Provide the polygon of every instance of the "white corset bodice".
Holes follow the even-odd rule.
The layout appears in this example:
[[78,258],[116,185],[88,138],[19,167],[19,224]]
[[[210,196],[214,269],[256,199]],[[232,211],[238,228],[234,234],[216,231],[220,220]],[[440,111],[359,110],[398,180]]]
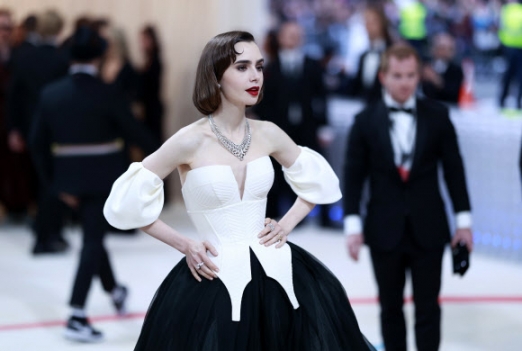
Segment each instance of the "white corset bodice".
[[255,254],[267,275],[280,283],[295,308],[299,306],[294,292],[292,278],[291,251],[288,244],[277,250],[274,245],[267,247],[260,244],[257,236],[264,227],[266,204],[266,197],[273,183],[274,171],[269,157],[265,156],[249,162],[246,166],[246,171],[243,196],[239,193],[239,186],[229,165],[213,165],[194,169],[188,172],[182,188],[182,192],[188,213],[197,229],[200,240],[208,240],[220,254],[215,258],[209,253],[209,257],[220,269],[218,275],[228,290],[232,304],[232,319],[238,321],[240,317],[241,300],[244,289],[251,279],[250,248]]
[[[291,254],[290,246],[286,244],[277,250],[274,245],[267,247],[260,244],[257,236],[263,228],[266,208],[266,197],[273,183],[274,171],[269,156],[263,156],[246,164],[246,171],[243,195],[241,197],[238,184],[230,166],[226,165],[213,165],[192,169],[186,175],[182,190],[188,214],[196,227],[200,239],[209,241],[218,251],[218,256],[214,257],[208,252],[209,257],[219,268],[218,276],[226,287],[230,295],[232,306],[232,319],[236,321],[240,319],[241,302],[244,289],[251,279],[250,250],[252,250],[261,264],[266,274],[278,282],[286,292],[294,308],[300,307],[294,292],[292,273]],[[142,163],[133,163],[126,172],[116,180],[104,207],[104,215],[110,224],[119,229],[141,228],[154,223],[160,215],[163,205],[163,182],[156,174],[144,167]],[[295,193],[303,200],[316,204],[333,203],[341,198],[338,178],[325,159],[316,152],[305,147],[301,147],[301,151],[294,164],[287,168],[283,167],[284,177]]]

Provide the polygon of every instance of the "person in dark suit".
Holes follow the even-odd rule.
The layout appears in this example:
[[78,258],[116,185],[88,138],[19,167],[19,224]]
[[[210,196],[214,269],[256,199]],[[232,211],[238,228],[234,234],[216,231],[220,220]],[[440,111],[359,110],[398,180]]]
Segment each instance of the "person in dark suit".
[[31,50],[40,44],[41,38],[37,31],[37,15],[31,14],[24,19],[20,25],[21,37],[19,41],[13,44],[12,60],[16,61],[18,55],[26,55],[23,53],[27,50]]
[[[265,66],[264,73],[265,81],[263,91],[265,92],[261,103],[255,106],[255,113],[262,119],[270,121],[276,124],[288,134],[296,143],[320,152],[321,147],[318,141],[318,129],[327,123],[326,118],[326,91],[323,81],[323,70],[319,62],[309,57],[301,50],[303,31],[299,24],[295,22],[285,22],[280,27],[277,34],[279,49],[277,56]],[[278,172],[273,186],[268,197],[267,216],[277,218],[282,214],[281,203],[286,200],[289,205],[293,202],[291,190],[282,177]],[[322,218],[323,225],[328,220],[326,211],[322,211]]]
[[[36,25],[39,40],[37,45],[33,46],[29,44],[19,51],[12,63],[13,74],[8,91],[8,143],[12,152],[25,155],[29,163],[29,156],[26,143],[33,121],[33,117],[40,93],[44,86],[66,75],[68,67],[67,57],[57,48],[57,38],[63,27],[63,19],[57,12],[50,10],[37,15]],[[34,169],[30,169],[28,183],[28,187],[38,188],[38,211],[33,226],[36,238],[35,243],[32,250],[33,254],[38,254],[62,252],[67,249],[68,245],[61,235],[62,223],[54,216],[44,217],[45,208],[58,206],[58,199],[54,198],[42,184],[38,184],[37,177]]]
[[110,26],[104,32],[106,34],[99,33],[108,41],[108,47],[100,69],[100,76],[103,81],[114,89],[123,93],[128,100],[129,105],[137,101],[139,86],[139,75],[132,64],[129,56],[126,37],[122,29]]
[[6,168],[8,168],[11,154],[7,144],[7,135],[5,119],[5,106],[6,88],[10,77],[9,60],[12,53],[10,45],[10,41],[12,34],[14,28],[11,13],[8,9],[0,8],[0,161],[4,168],[0,174],[0,222],[3,222],[7,215],[9,210],[8,204],[10,196],[9,188],[10,182],[8,174],[13,172],[6,172]]
[[381,98],[382,96],[382,87],[378,77],[378,73],[381,55],[392,43],[387,17],[381,7],[374,6],[370,6],[365,9],[364,16],[365,27],[367,32],[370,43],[370,48],[362,54],[359,60],[357,72],[350,85],[351,95],[362,98],[365,103],[369,104]]
[[163,121],[164,108],[161,96],[161,90],[163,74],[163,67],[160,56],[161,52],[161,48],[156,30],[152,25],[147,25],[142,30],[140,34],[141,49],[146,62],[139,72],[140,78],[140,84],[138,92],[139,101],[143,104],[143,112],[144,122],[149,128],[160,143],[164,140]]
[[[448,109],[435,101],[414,97],[419,80],[420,60],[416,51],[412,47],[402,44],[393,46],[384,53],[379,75],[385,91],[383,98],[357,115],[350,132],[346,154],[344,207],[345,215],[345,229],[349,254],[354,260],[358,259],[361,246],[365,243],[369,246],[376,280],[378,287],[381,312],[381,327],[386,351],[406,350],[406,325],[403,313],[404,289],[407,272],[411,276],[415,309],[415,331],[417,350],[422,351],[438,350],[440,339],[440,307],[438,301],[441,283],[441,266],[444,248],[449,241],[453,247],[461,241],[472,251],[471,215],[464,170],[454,128],[449,118]],[[451,238],[445,208],[439,189],[438,165],[443,167],[445,183],[448,189],[456,216],[456,234]],[[370,195],[363,227],[361,219],[361,195],[365,180],[369,180]]]
[[431,62],[425,65],[422,72],[422,89],[426,97],[436,100],[448,103],[457,104],[459,99],[459,92],[464,79],[463,71],[460,65],[454,62],[455,50],[455,41],[453,37],[446,33],[441,33],[433,38]]
[[65,336],[70,339],[89,342],[100,340],[103,335],[89,324],[84,308],[93,277],[98,276],[105,291],[109,293],[118,313],[124,313],[124,305],[128,290],[117,282],[103,240],[109,225],[104,218],[102,209],[114,181],[129,166],[123,147],[123,141],[136,143],[149,153],[153,152],[159,145],[142,124],[135,120],[124,96],[116,92],[97,78],[99,64],[107,43],[95,31],[82,26],[74,35],[71,46],[71,56],[73,63],[70,68],[70,75],[46,87],[43,91],[36,111],[30,146],[42,182],[63,202],[79,211],[83,233],[83,244],[70,302],[73,312],[67,323]]

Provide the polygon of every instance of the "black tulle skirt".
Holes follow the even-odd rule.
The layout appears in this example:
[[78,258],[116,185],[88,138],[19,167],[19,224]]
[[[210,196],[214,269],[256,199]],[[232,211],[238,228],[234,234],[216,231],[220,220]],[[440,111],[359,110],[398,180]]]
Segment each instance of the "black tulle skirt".
[[231,303],[227,289],[218,278],[211,281],[204,279],[201,283],[197,282],[191,274],[184,259],[175,266],[160,286],[147,313],[135,350],[152,351],[341,351],[375,350],[362,335],[343,286],[326,267],[310,254],[296,245],[289,243],[292,251],[293,274],[295,293],[300,305],[298,309],[293,308],[284,290],[275,280],[267,277],[255,254],[251,251],[252,280],[244,290],[241,306],[241,317],[239,322],[232,321]]

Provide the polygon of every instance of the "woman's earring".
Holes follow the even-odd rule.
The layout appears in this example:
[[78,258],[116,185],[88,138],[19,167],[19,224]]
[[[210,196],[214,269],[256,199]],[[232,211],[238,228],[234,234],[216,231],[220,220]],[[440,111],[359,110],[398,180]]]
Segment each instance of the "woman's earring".
[[221,84],[218,83],[218,88],[220,89],[221,88]]

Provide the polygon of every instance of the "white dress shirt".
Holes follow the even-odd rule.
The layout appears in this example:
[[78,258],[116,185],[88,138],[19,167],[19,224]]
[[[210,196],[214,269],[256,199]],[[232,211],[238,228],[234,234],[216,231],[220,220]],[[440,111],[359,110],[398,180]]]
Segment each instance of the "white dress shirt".
[[371,88],[375,81],[378,71],[380,63],[380,57],[382,52],[386,49],[386,43],[382,40],[377,40],[371,44],[370,49],[366,54],[363,60],[362,69],[362,83],[365,88]]
[[[401,166],[407,171],[411,170],[416,136],[416,120],[415,115],[400,111],[401,112],[390,112],[389,116],[391,124],[390,131],[390,136],[394,154],[394,161],[397,167]],[[351,235],[363,233],[362,221],[359,215],[349,215],[344,218],[344,231],[346,235]],[[410,97],[403,105],[398,103],[386,92],[384,92],[384,99],[385,105],[389,107],[406,108],[412,108],[415,112],[416,104],[415,96]],[[470,228],[472,224],[472,219],[470,211],[462,211],[455,214],[456,225],[457,229]],[[410,153],[410,157],[403,163],[402,156],[403,152]]]
[[301,71],[303,67],[304,59],[305,57],[303,52],[299,49],[283,49],[285,50],[280,50],[278,54],[281,65],[282,72],[286,75],[298,75]]

